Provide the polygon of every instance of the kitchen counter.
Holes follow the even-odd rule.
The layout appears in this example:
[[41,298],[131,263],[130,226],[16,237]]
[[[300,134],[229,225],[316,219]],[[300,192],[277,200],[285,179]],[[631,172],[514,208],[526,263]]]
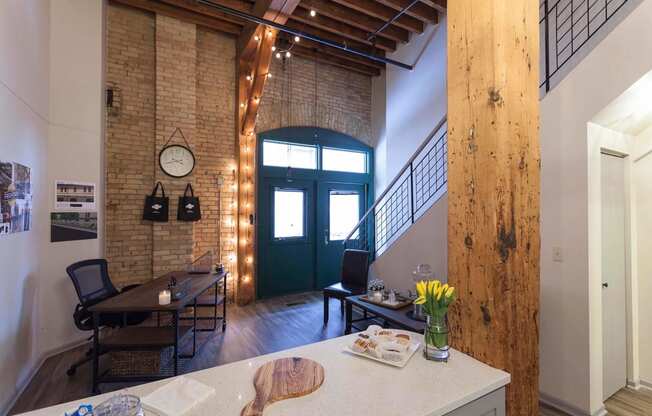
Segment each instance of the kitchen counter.
[[[325,380],[321,388],[309,395],[272,404],[265,410],[265,416],[288,416],[292,415],[329,416],[367,415],[384,416],[439,416],[443,415],[478,416],[486,414],[496,406],[496,415],[504,415],[504,388],[510,381],[510,375],[486,365],[453,349],[448,363],[429,362],[424,359],[420,350],[416,352],[407,365],[401,369],[343,352],[344,345],[349,345],[357,335],[350,335],[191,373],[184,375],[216,388],[216,394],[193,410],[192,415],[240,415],[240,410],[255,396],[252,382],[255,371],[261,365],[273,359],[293,356],[309,358],[321,364],[325,370]],[[96,404],[117,393],[112,392],[75,402],[42,409],[24,414],[29,416],[59,415],[76,408],[79,403]],[[123,390],[141,397],[171,380],[167,379]]]

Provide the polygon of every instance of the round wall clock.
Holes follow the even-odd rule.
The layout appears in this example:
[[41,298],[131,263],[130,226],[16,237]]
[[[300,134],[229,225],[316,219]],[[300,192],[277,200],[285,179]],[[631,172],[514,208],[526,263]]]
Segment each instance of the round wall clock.
[[195,164],[195,158],[193,152],[188,147],[180,145],[170,145],[164,147],[159,154],[159,164],[164,173],[175,178],[181,178],[187,176],[193,171]]

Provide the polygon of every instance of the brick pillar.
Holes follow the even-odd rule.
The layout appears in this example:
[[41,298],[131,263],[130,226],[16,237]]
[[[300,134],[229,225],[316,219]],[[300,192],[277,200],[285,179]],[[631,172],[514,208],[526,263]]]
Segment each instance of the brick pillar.
[[[196,26],[173,18],[157,14],[156,19],[156,149],[158,154],[176,128],[181,128],[192,149],[196,151],[196,101],[197,35]],[[170,221],[166,223],[153,223],[153,273],[155,277],[172,270],[182,270],[192,261],[193,247],[193,223],[176,221],[178,198],[182,194],[187,183],[194,181],[194,173],[185,178],[177,179],[169,177],[157,167],[156,178],[164,184],[166,193],[170,198]],[[183,142],[181,138],[175,138],[175,143]]]

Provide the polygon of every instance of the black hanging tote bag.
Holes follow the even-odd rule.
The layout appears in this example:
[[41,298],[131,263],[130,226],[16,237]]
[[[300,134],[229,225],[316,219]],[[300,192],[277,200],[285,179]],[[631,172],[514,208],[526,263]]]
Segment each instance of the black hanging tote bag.
[[188,183],[184,192],[183,196],[179,197],[178,211],[177,216],[177,220],[182,221],[197,221],[201,219],[201,214],[199,198],[194,196],[194,192],[191,184]]
[[[157,182],[153,190],[151,195],[146,196],[143,214],[143,219],[158,222],[168,222],[169,198],[165,196],[165,191],[161,182]],[[163,196],[157,196],[159,187]]]

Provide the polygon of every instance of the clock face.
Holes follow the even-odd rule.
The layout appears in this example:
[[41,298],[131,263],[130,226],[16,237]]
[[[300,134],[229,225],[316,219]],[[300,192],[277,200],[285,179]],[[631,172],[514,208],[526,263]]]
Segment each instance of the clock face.
[[186,147],[178,145],[171,145],[162,149],[159,155],[159,163],[161,168],[167,175],[179,178],[184,177],[190,174],[194,168],[195,162],[194,156],[191,150]]

